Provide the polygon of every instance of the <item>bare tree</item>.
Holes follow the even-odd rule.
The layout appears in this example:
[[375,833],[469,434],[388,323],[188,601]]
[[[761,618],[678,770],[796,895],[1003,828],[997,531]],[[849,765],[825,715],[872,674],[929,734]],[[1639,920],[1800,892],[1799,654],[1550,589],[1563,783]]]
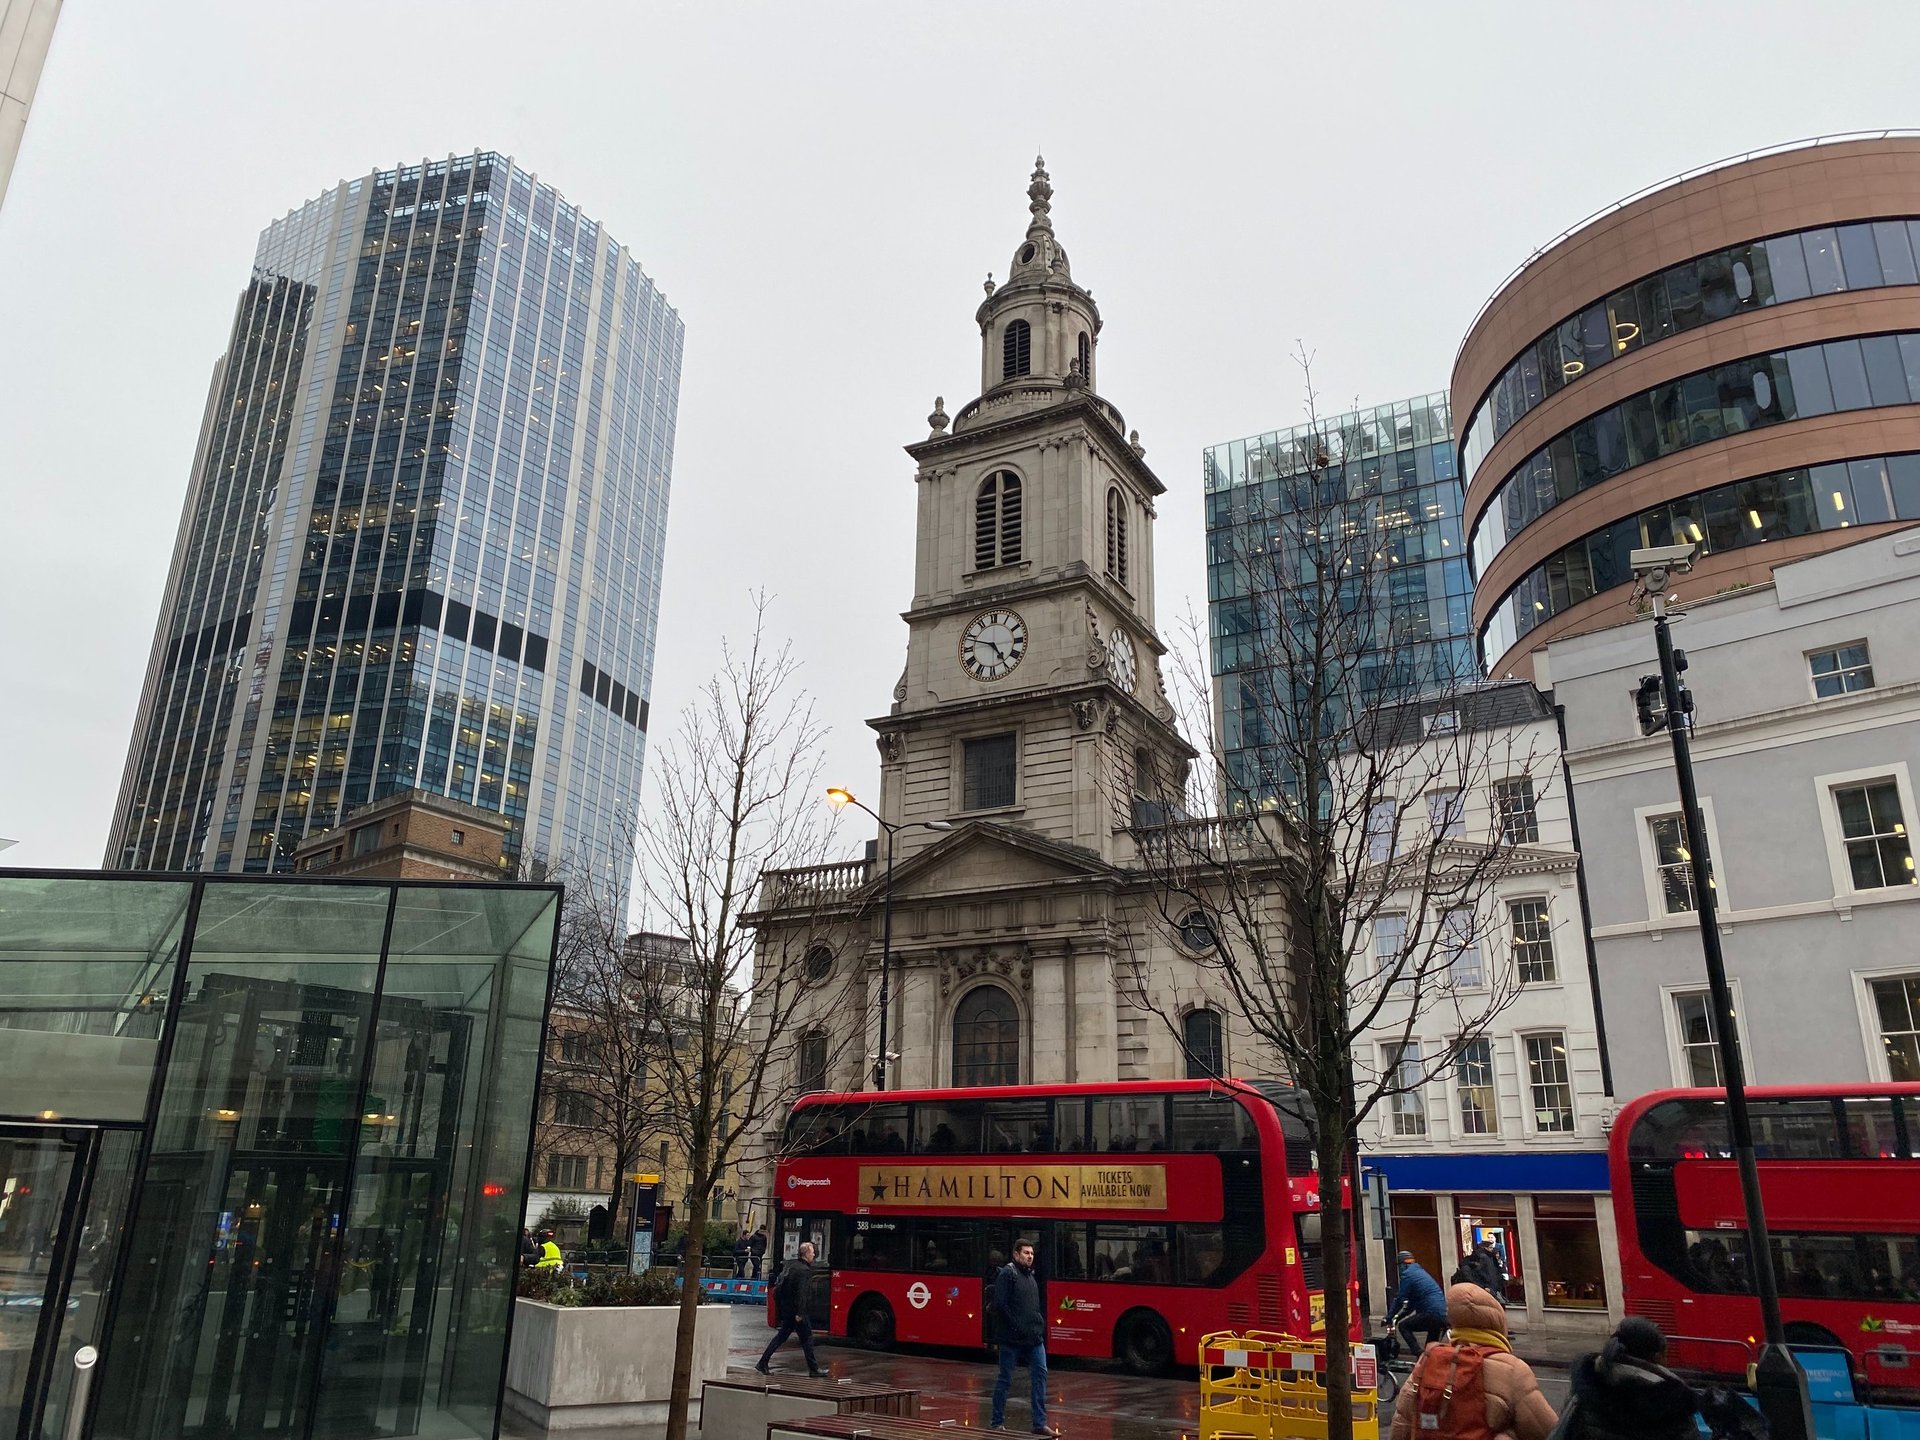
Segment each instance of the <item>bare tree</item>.
[[606,1202],[611,1235],[619,1235],[628,1178],[664,1125],[661,1089],[647,1083],[662,1044],[633,975],[634,959],[623,895],[588,875],[562,871],[552,875],[566,886],[549,1035],[553,1049],[544,1072],[542,1111],[554,1117],[537,1128],[536,1167],[561,1144],[577,1145],[583,1136],[611,1163]]
[[722,668],[682,715],[679,733],[652,760],[657,800],[637,838],[638,887],[649,921],[684,938],[682,958],[629,966],[629,981],[657,1038],[662,1132],[676,1139],[687,1160],[688,1208],[681,1300],[667,1433],[668,1440],[685,1440],[705,1231],[711,1200],[739,1155],[743,1138],[775,1127],[792,1101],[799,1027],[793,1023],[806,988],[807,926],[791,926],[784,949],[770,956],[764,941],[754,970],[755,933],[742,919],[754,910],[764,874],[821,864],[832,832],[821,784],[821,728],[797,679],[797,660],[767,637],[768,600],[761,595],[752,639],[743,651],[727,647]]
[[[1479,976],[1462,973],[1484,930],[1482,903],[1521,843],[1497,811],[1471,803],[1498,779],[1551,774],[1539,757],[1515,751],[1507,730],[1483,724],[1482,688],[1459,661],[1459,648],[1433,642],[1426,587],[1401,580],[1421,573],[1419,490],[1399,490],[1376,457],[1394,447],[1362,421],[1328,428],[1315,415],[1310,367],[1304,355],[1309,422],[1286,452],[1249,458],[1250,473],[1212,482],[1213,504],[1230,506],[1230,541],[1215,533],[1214,563],[1230,569],[1236,598],[1218,607],[1211,635],[1190,617],[1188,643],[1175,649],[1173,687],[1186,731],[1213,763],[1141,789],[1158,796],[1137,836],[1161,922],[1192,939],[1205,926],[1208,966],[1250,1030],[1288,1072],[1303,1119],[1313,1125],[1324,1198],[1331,1201],[1369,1115],[1444,1073],[1511,1000],[1516,982],[1509,968],[1488,964]],[[1354,1243],[1344,1207],[1326,1203],[1321,1223],[1331,1436],[1349,1440],[1349,1288]],[[1438,1027],[1445,1041],[1417,1050],[1415,1037]],[[1209,680],[1208,638],[1220,680]]]

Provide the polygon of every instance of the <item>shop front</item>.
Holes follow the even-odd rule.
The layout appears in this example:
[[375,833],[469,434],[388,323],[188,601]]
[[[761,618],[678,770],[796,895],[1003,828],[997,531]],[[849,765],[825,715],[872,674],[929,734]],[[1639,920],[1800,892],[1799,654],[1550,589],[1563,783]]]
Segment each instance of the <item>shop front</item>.
[[62,1433],[76,1399],[74,1355],[86,1345],[100,1353],[86,1397],[88,1434],[119,1440],[428,1436],[464,1440],[496,1434],[528,1151],[560,900],[556,887],[0,871],[0,1440],[51,1440]]
[[[1489,1244],[1507,1277],[1504,1298],[1513,1331],[1578,1339],[1604,1335],[1621,1316],[1620,1271],[1604,1151],[1518,1154],[1476,1153],[1363,1157],[1363,1170],[1386,1175],[1393,1236],[1370,1237],[1382,1268],[1375,1272],[1391,1278],[1396,1250],[1406,1249],[1443,1284],[1476,1245]],[[1383,1281],[1381,1303],[1391,1289]]]

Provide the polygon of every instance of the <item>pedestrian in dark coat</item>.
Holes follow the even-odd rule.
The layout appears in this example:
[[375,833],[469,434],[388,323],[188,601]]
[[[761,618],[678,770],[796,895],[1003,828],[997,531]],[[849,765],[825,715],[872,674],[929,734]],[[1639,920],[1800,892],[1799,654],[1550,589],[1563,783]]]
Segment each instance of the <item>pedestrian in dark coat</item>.
[[1023,1363],[1029,1368],[1031,1383],[1031,1427],[1036,1436],[1058,1437],[1061,1432],[1048,1424],[1046,1409],[1048,1368],[1045,1346],[1047,1326],[1044,1304],[1035,1270],[1035,1246],[1030,1239],[1021,1239],[1014,1245],[1013,1260],[996,1274],[991,1307],[999,1350],[999,1368],[993,1392],[991,1426],[997,1429],[1004,1425],[1006,1404],[1016,1366]]
[[800,1337],[810,1376],[822,1379],[824,1374],[818,1364],[813,1343],[813,1333],[806,1306],[816,1248],[812,1242],[802,1242],[796,1257],[786,1262],[772,1288],[778,1328],[755,1368],[762,1375],[770,1374],[770,1361],[783,1343],[796,1332]]
[[1665,1339],[1657,1324],[1643,1317],[1631,1316],[1622,1321],[1600,1352],[1579,1358],[1569,1377],[1571,1402],[1565,1424],[1558,1433],[1568,1440],[1697,1440],[1698,1397],[1687,1383],[1662,1364],[1666,1351]]
[[762,1279],[762,1265],[768,1242],[766,1231],[764,1226],[752,1234],[748,1242],[751,1278],[757,1280]]

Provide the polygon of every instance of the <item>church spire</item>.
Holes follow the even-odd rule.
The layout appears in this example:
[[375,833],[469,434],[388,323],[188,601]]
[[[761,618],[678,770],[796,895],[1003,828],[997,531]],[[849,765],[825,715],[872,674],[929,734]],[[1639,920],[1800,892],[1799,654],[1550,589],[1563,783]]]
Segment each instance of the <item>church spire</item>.
[[1028,240],[1038,241],[1044,236],[1051,237],[1053,228],[1050,216],[1050,203],[1053,192],[1043,155],[1036,155],[1035,166],[1028,190],[1032,219],[1027,232]]

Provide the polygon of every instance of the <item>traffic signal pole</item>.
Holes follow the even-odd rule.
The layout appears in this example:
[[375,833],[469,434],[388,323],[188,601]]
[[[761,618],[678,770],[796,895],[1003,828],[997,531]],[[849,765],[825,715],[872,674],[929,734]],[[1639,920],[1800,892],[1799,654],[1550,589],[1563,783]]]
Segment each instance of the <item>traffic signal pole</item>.
[[1815,1440],[1806,1375],[1786,1346],[1774,1260],[1763,1204],[1746,1094],[1746,1079],[1717,921],[1717,901],[1707,834],[1699,802],[1690,751],[1691,706],[1683,696],[1670,628],[1664,574],[1659,585],[1649,585],[1665,712],[1680,795],[1704,958],[1713,1009],[1715,1037],[1724,1077],[1732,1139],[1739,1172],[1748,1232],[1747,1265],[1759,1300],[1764,1338],[1753,1385],[1774,1440]]

